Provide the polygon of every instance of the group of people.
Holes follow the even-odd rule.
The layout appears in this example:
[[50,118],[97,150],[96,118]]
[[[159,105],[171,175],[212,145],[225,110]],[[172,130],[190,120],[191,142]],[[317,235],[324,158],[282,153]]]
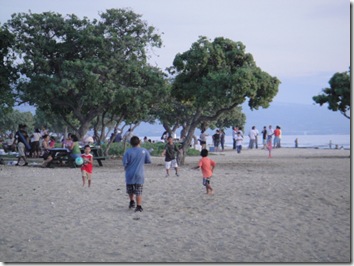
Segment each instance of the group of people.
[[[55,147],[56,141],[54,137],[50,135],[44,130],[35,129],[33,134],[30,136],[27,131],[27,125],[23,124],[19,124],[18,130],[15,134],[12,140],[12,143],[8,142],[8,146],[11,146],[14,151],[17,149],[18,155],[18,162],[14,165],[19,166],[22,159],[25,163],[21,166],[27,166],[28,162],[27,157],[39,158],[43,158],[42,167],[48,167],[53,159],[51,155],[50,150]],[[82,155],[81,154],[78,136],[69,133],[67,137],[62,140],[61,146],[70,150],[70,155],[74,160]]]

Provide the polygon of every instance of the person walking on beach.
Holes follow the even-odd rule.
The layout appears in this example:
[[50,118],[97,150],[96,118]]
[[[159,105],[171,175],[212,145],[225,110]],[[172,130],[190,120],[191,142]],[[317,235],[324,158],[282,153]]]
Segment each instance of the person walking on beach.
[[206,135],[204,128],[201,132],[199,139],[200,143],[202,149],[205,149],[206,147],[206,138],[208,135],[207,133]]
[[220,132],[220,143],[222,151],[224,151],[225,137],[225,133],[224,129],[221,129]]
[[83,163],[81,167],[81,172],[82,176],[83,186],[85,186],[85,181],[87,178],[88,182],[88,187],[92,186],[91,185],[92,176],[93,170],[93,155],[89,152],[91,152],[91,148],[90,145],[85,145],[84,150],[84,154],[80,155],[83,159]]
[[206,193],[210,195],[214,194],[214,191],[210,184],[213,173],[213,171],[216,165],[215,161],[214,161],[208,157],[208,151],[207,149],[203,149],[200,154],[202,157],[199,162],[197,167],[194,168],[197,169],[201,168],[203,179],[203,184],[206,188]]
[[262,131],[261,134],[262,132],[262,136],[263,148],[261,149],[266,149],[267,141],[267,130],[266,126],[264,126]]
[[267,132],[267,142],[269,138],[270,140],[271,138],[271,141],[274,134],[274,132],[271,125],[269,125]]
[[132,148],[129,148],[125,153],[123,157],[123,164],[125,171],[126,186],[126,190],[130,200],[129,209],[133,208],[135,207],[134,194],[136,201],[137,207],[136,205],[135,211],[143,212],[142,203],[142,196],[144,180],[144,164],[150,164],[151,160],[149,152],[144,148],[140,148],[140,140],[137,136],[133,136],[130,140],[130,144],[132,145]]
[[29,145],[29,137],[27,132],[26,131],[26,127],[28,127],[24,124],[20,124],[19,126],[19,130],[15,133],[15,136],[13,144],[14,145],[18,144],[17,145],[19,155],[18,160],[16,164],[16,166],[18,166],[22,158],[25,162],[23,166],[27,166],[28,164],[26,157],[26,147],[29,151],[31,149]]
[[216,152],[218,151],[220,142],[220,133],[219,129],[217,129],[215,134],[212,136],[213,142],[214,147]]
[[236,149],[237,153],[241,153],[242,148],[243,136],[242,138],[241,132],[237,132],[236,141]]
[[165,156],[165,162],[166,176],[164,177],[168,177],[169,175],[169,169],[172,167],[170,166],[174,167],[176,176],[180,176],[178,174],[178,166],[176,158],[176,152],[179,152],[178,148],[176,146],[173,141],[173,139],[170,135],[167,139],[167,143],[165,146],[165,148],[162,153],[162,156]]

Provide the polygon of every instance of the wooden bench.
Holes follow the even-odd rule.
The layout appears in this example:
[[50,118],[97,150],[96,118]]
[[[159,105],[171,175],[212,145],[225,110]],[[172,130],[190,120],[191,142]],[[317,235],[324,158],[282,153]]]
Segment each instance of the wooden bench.
[[[53,159],[49,164],[67,162],[67,165],[73,168],[78,167],[75,163],[75,160],[70,156],[70,152],[66,149],[56,148],[58,149],[51,149],[51,155]],[[91,152],[93,155],[93,160],[95,160],[98,162],[99,166],[103,166],[103,165],[102,161],[106,159],[106,158],[103,154],[102,150],[99,148],[93,147],[91,148]],[[81,148],[81,153],[83,153],[85,149]]]

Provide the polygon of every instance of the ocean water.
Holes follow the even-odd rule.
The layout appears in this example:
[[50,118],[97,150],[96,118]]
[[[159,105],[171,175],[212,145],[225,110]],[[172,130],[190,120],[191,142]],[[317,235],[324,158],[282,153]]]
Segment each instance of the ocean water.
[[[327,149],[331,148],[334,149],[337,147],[339,148],[350,149],[350,135],[283,135],[281,139],[281,147],[290,148],[295,147],[295,139],[298,138],[298,148],[320,148]],[[227,135],[225,138],[225,147],[232,147],[233,143],[232,136]],[[243,147],[248,147],[249,141],[249,137],[244,136]],[[159,136],[147,137],[154,141],[161,141]],[[212,139],[210,135],[207,139],[207,145],[212,145]],[[262,141],[259,137],[258,142],[258,146],[262,148]]]
[[[298,148],[308,148],[312,147],[321,148],[330,148],[335,149],[337,144],[338,148],[350,149],[350,135],[283,135],[281,139],[281,147],[295,147],[295,140],[298,139]],[[232,146],[233,141],[231,136],[226,136],[225,143],[228,146]],[[244,138],[243,146],[247,147],[249,143],[249,139],[246,135]],[[258,140],[258,146],[262,145],[262,140]],[[211,139],[209,143],[212,143]]]

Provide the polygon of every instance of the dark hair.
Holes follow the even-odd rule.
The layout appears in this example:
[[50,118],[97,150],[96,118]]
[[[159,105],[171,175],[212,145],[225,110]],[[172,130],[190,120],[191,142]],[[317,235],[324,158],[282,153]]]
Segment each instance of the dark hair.
[[88,148],[91,148],[90,145],[85,145],[84,148],[85,150],[88,146]]
[[133,147],[134,147],[138,146],[140,142],[140,141],[139,137],[135,136],[133,136],[132,138],[131,136],[130,143]]
[[45,134],[41,137],[44,139],[50,135],[47,134]]
[[78,137],[77,136],[73,134],[72,136],[71,134],[71,140],[72,138],[73,142],[77,142],[78,141]]
[[207,157],[208,155],[208,150],[206,149],[202,149],[200,155],[203,157]]

